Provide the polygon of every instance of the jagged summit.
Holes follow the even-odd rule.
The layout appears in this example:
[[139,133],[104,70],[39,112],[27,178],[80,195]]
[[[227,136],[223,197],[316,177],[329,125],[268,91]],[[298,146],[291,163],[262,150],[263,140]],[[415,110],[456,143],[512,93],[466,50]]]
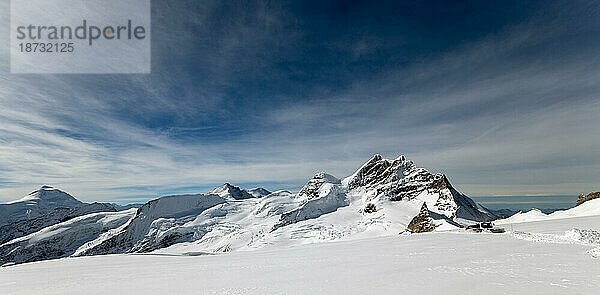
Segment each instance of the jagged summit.
[[403,178],[406,174],[411,173],[415,168],[413,161],[407,161],[405,157],[401,156],[394,160],[384,159],[380,154],[376,154],[364,164],[354,173],[350,176],[344,179],[342,183],[349,188],[352,189],[363,186],[372,187],[378,185],[392,184]]
[[451,219],[458,218],[482,221],[496,218],[493,214],[453,188],[445,175],[440,173],[431,173],[426,169],[418,166],[412,161],[402,155],[393,160],[384,159],[381,155],[376,154],[352,174],[341,182],[350,190],[357,190],[361,189],[367,191],[373,199],[380,198],[392,201],[409,201],[415,199],[423,199],[430,210]]
[[240,200],[252,198],[255,198],[255,196],[245,190],[233,185],[229,183],[226,183],[216,188],[208,193],[214,194],[226,199]]
[[248,189],[247,192],[249,193],[253,196],[257,198],[263,197],[268,195],[272,193],[266,189],[261,187],[257,187],[257,188]]

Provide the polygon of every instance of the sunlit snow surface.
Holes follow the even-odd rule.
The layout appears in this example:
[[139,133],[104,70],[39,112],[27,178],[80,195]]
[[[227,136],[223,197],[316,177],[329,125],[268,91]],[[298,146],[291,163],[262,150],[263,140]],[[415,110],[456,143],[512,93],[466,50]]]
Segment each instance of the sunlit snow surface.
[[[467,233],[461,230],[423,234],[403,235],[265,249],[200,256],[177,256],[162,254],[115,255],[61,259],[0,268],[0,294],[413,294],[420,293],[437,294],[596,294],[600,288],[600,259],[593,258],[593,251],[599,247],[596,240],[567,239],[574,229],[600,231],[600,216],[585,217],[547,220],[503,225],[510,231],[505,234],[485,234]],[[539,239],[522,238],[523,233],[543,238]]]

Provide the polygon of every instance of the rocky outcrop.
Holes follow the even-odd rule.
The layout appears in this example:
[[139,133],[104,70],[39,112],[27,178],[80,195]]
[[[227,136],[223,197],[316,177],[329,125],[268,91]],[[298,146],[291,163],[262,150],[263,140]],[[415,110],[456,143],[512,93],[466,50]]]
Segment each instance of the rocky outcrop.
[[364,213],[369,214],[377,212],[377,208],[375,204],[371,203],[367,203],[365,207],[362,211]]
[[583,204],[585,202],[593,199],[600,198],[600,192],[590,192],[589,194],[585,195],[583,193],[579,195],[577,201],[577,205]]
[[[361,187],[366,189],[375,191],[375,196],[382,196],[392,201],[411,200],[415,198],[424,192],[431,191],[438,191],[446,188],[443,174],[433,174],[423,168],[418,167],[411,161],[402,156],[390,161],[384,158],[380,155],[376,154],[352,175],[343,181],[349,189],[356,189]],[[439,205],[446,206],[445,201]]]
[[433,231],[436,227],[434,220],[430,215],[426,203],[423,203],[419,213],[412,219],[407,227],[407,231],[414,233],[420,233],[429,232]]

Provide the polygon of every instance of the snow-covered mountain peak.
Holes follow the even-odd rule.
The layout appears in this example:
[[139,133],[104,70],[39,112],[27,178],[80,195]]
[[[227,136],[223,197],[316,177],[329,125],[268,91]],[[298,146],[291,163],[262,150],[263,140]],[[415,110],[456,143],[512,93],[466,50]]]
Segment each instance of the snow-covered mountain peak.
[[312,177],[307,183],[298,193],[298,197],[304,199],[308,200],[313,199],[319,196],[318,192],[321,187],[324,183],[341,184],[341,180],[332,175],[324,172],[319,172]]
[[406,157],[403,155],[398,156],[395,160],[396,161],[406,161]]
[[370,199],[382,199],[392,201],[406,201],[418,199],[426,202],[429,210],[452,219],[457,217],[472,220],[488,220],[494,217],[488,210],[480,206],[453,188],[444,174],[430,172],[426,169],[418,166],[412,161],[401,155],[393,160],[385,159],[380,154],[376,154],[350,176],[344,179],[342,183],[352,195],[366,195]]
[[7,203],[12,204],[24,202],[32,203],[36,203],[40,205],[62,207],[68,208],[72,207],[76,207],[85,204],[78,200],[69,194],[63,191],[50,186],[44,185],[39,189],[30,193],[26,196],[18,200]]
[[0,204],[0,225],[8,224],[16,221],[32,219],[48,213],[53,210],[59,208],[74,208],[79,207],[85,204],[64,191],[48,186],[42,186],[41,188],[28,194],[20,199],[4,204]]
[[257,197],[245,190],[233,185],[229,183],[226,183],[221,186],[217,187],[208,193],[214,194],[226,199],[240,200],[252,198]]
[[260,198],[268,195],[272,193],[271,192],[261,187],[259,187],[255,188],[249,189],[246,191],[256,198]]
[[371,159],[364,164],[354,173],[350,176],[344,179],[342,183],[351,190],[360,187],[372,187],[372,186],[389,184],[398,181],[403,178],[406,174],[411,173],[415,168],[413,161],[408,161],[403,155],[394,160],[384,159],[380,154],[375,154]]

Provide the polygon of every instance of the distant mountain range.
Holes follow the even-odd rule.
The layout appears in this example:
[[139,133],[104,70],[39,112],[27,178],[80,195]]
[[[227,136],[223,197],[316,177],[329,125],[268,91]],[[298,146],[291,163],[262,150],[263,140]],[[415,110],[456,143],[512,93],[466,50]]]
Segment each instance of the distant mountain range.
[[385,159],[379,155],[375,155],[351,175],[342,179],[323,172],[315,174],[298,193],[282,190],[271,192],[263,188],[243,189],[227,183],[206,193],[186,195],[165,196],[141,205],[123,207],[114,204],[84,203],[58,189],[45,186],[23,198],[0,206],[0,265],[76,256],[157,251],[161,253],[193,255],[282,246],[375,236],[394,235],[405,231],[410,223],[420,222],[419,228],[430,230],[442,230],[460,227],[465,224],[496,219],[497,215],[472,200],[454,188],[445,175],[432,173],[402,156],[392,160]]

